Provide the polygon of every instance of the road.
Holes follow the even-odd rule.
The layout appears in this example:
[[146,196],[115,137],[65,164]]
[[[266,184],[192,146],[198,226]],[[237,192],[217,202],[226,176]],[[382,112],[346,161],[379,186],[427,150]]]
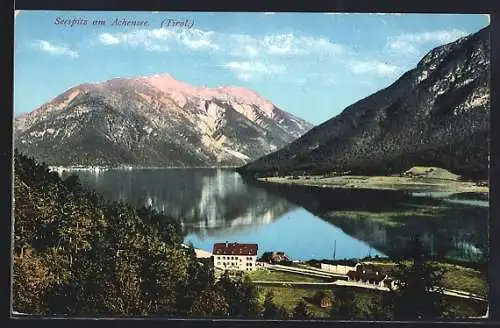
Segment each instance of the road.
[[315,269],[313,269],[315,270],[302,268],[286,266],[278,265],[274,265],[269,264],[265,268],[272,270],[288,272],[292,273],[296,273],[311,276],[325,278],[337,278],[346,280],[348,278],[347,275],[333,273],[319,270]]
[[[301,287],[315,287],[342,286],[347,286],[361,288],[384,291],[389,291],[389,288],[349,281],[342,280],[338,280],[333,282],[301,282],[279,281],[253,281],[253,283],[260,285],[270,285],[288,287],[294,286]],[[461,291],[452,290],[448,290],[444,289],[444,294],[449,296],[469,299],[473,299],[481,301],[486,301],[488,300],[478,295],[473,294]]]
[[[301,286],[327,286],[335,285],[340,286],[340,285],[371,289],[386,291],[390,290],[385,287],[381,287],[357,282],[347,281],[348,277],[346,275],[327,272],[317,268],[306,269],[304,268],[293,267],[278,265],[268,265],[266,268],[273,270],[295,273],[304,275],[325,278],[338,278],[339,280],[332,282],[325,282],[327,283],[317,282],[310,283],[302,282],[272,282],[276,284],[281,284],[285,283],[290,285]],[[444,294],[450,296],[462,298],[468,298],[483,301],[488,301],[485,298],[478,295],[458,290],[444,289]]]

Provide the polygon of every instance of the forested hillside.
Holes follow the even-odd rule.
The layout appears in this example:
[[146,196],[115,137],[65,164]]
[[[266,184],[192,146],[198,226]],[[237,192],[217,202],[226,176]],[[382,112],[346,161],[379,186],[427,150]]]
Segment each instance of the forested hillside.
[[[196,259],[193,248],[182,247],[183,232],[175,220],[147,208],[135,209],[123,203],[109,203],[93,192],[82,189],[75,175],[63,181],[56,173],[50,172],[45,164],[39,164],[15,151],[15,208],[14,286],[14,311],[33,314],[124,315],[173,315],[177,316],[200,315],[248,315],[257,311],[256,291],[248,281],[223,279],[215,284],[213,268],[210,262],[203,263]],[[238,293],[241,297],[231,302],[231,297]]]
[[[46,164],[41,164],[15,151],[14,203],[15,240],[14,245],[13,309],[17,312],[42,315],[154,315],[184,317],[206,316],[281,319],[305,319],[311,317],[302,298],[290,314],[283,304],[296,300],[291,295],[302,295],[293,287],[285,288],[288,294],[276,298],[276,304],[266,288],[258,288],[248,275],[231,277],[226,273],[216,280],[211,258],[197,259],[193,248],[182,246],[184,232],[176,220],[147,208],[136,209],[124,203],[108,202],[94,192],[82,188],[75,175],[62,180],[56,172],[50,172]],[[389,304],[381,303],[380,295],[374,294],[367,309],[365,299],[354,299],[353,292],[345,293],[343,288],[331,290],[337,302],[329,310],[331,319],[364,319],[399,318],[390,306],[399,303],[399,297],[407,298],[405,293],[387,293]],[[413,274],[406,279],[416,303],[404,304],[414,312],[404,313],[403,319],[414,319],[421,314],[412,309],[426,303],[426,299],[436,293],[423,288],[419,281],[433,279],[434,271],[430,265],[427,277],[423,277],[418,266],[402,270]],[[425,318],[445,317],[483,313],[485,305],[456,299],[444,313],[441,308],[426,308]],[[416,274],[419,278],[417,285],[413,286]]]
[[391,85],[347,107],[338,115],[315,127],[298,139],[277,151],[239,168],[240,172],[253,176],[267,176],[300,174],[319,175],[334,172],[350,172],[356,175],[389,175],[403,172],[414,166],[435,166],[446,169],[467,179],[478,180],[488,180],[489,168],[490,93],[490,30],[487,26],[478,32],[433,49],[422,58],[415,68],[407,72]]

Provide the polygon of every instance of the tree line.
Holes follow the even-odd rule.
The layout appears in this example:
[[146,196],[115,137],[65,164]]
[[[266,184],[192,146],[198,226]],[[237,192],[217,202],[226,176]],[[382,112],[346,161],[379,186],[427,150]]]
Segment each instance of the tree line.
[[[184,317],[228,316],[245,318],[304,319],[313,317],[302,299],[291,312],[276,303],[272,292],[267,293],[263,302],[259,301],[259,291],[247,275],[231,276],[226,272],[216,280],[212,259],[197,259],[193,247],[185,247],[183,231],[178,221],[148,207],[136,208],[122,202],[109,202],[95,192],[82,187],[75,175],[62,179],[56,172],[51,172],[45,163],[39,163],[15,150],[14,158],[14,222],[15,236],[13,252],[13,309],[18,312],[43,315],[54,314],[87,315],[158,315]],[[387,296],[383,307],[374,305],[372,313],[374,317],[399,319],[434,318],[443,315],[442,291],[434,289],[443,275],[422,257],[416,241],[413,265],[399,267],[399,288]],[[333,318],[357,318],[354,295],[348,291],[336,292],[332,312]]]
[[[19,153],[16,148],[14,156],[14,226],[15,236],[13,252],[13,307],[16,312],[41,315],[58,314],[83,315],[158,315],[182,317],[228,316],[235,317],[265,317],[274,316],[268,305],[259,303],[257,288],[247,276],[230,277],[227,272],[216,280],[212,259],[197,259],[193,247],[186,247],[182,244],[184,236],[178,221],[150,208],[135,208],[123,202],[109,202],[96,192],[83,188],[75,174],[63,179],[55,172],[51,172],[45,163],[37,163],[34,159]],[[282,306],[279,311],[286,312]],[[282,318],[288,318],[288,312]]]

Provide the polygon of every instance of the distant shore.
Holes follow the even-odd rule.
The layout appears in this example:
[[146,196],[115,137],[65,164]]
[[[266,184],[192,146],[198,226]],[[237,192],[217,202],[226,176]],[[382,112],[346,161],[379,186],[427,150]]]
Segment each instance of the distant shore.
[[48,168],[53,171],[97,171],[120,170],[151,170],[174,169],[217,169],[232,170],[236,167],[232,166],[201,166],[197,167],[167,166],[149,166],[131,165],[109,166],[98,165],[92,166],[79,165],[69,166],[62,166],[52,165]]
[[489,186],[480,185],[476,182],[469,182],[447,179],[420,177],[392,176],[355,176],[347,175],[345,176],[335,176],[331,177],[317,176],[302,176],[268,177],[258,178],[257,180],[262,182],[271,183],[310,186],[329,188],[362,189],[397,190],[405,190],[409,191],[422,192],[426,191],[431,192],[482,193],[489,193]]

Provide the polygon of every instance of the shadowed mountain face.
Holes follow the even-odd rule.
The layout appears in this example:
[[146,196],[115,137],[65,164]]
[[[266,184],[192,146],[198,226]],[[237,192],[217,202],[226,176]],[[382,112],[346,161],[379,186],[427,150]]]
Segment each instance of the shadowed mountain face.
[[280,150],[263,157],[240,168],[240,172],[261,175],[300,173],[323,173],[339,170],[364,175],[379,174],[383,175],[403,171],[415,165],[430,165],[442,167],[466,177],[484,179],[488,177],[490,90],[490,52],[489,27],[478,32],[432,50],[420,61],[416,68],[406,73],[392,85],[348,107],[339,115],[312,129],[303,136]]
[[407,244],[415,234],[421,235],[424,242],[435,257],[440,259],[447,258],[469,261],[474,261],[483,256],[488,244],[487,230],[488,207],[454,202],[455,198],[463,198],[458,195],[447,197],[450,199],[441,199],[424,196],[417,197],[404,191],[361,189],[356,190],[327,188],[259,182],[252,179],[244,179],[247,183],[284,198],[300,207],[304,208],[315,215],[338,227],[347,234],[368,244],[372,247],[389,256],[406,256],[403,252]]
[[123,164],[153,166],[205,167],[210,166],[239,166],[278,149],[297,138],[310,129],[312,125],[282,110],[252,91],[240,87],[197,88],[175,80],[167,74],[148,77],[130,78],[119,78],[96,84],[83,84],[70,89],[34,111],[15,119],[15,143],[20,151],[52,165],[116,165]]

